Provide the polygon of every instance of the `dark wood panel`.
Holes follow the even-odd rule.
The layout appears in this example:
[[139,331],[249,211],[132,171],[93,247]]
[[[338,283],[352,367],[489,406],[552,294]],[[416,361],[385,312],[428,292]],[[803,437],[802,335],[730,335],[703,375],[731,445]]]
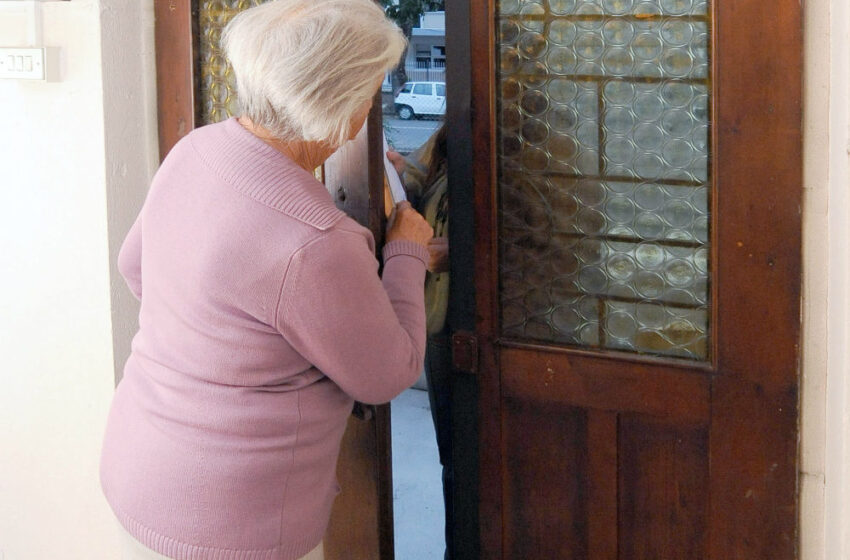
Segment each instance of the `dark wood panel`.
[[708,505],[708,427],[689,429],[663,421],[635,415],[621,415],[619,427],[619,558],[630,560],[684,559],[695,560],[706,558]]
[[593,560],[616,560],[618,553],[618,448],[618,414],[606,411],[588,410],[587,438],[589,471],[588,476],[588,545],[589,557]]
[[197,23],[196,0],[156,0],[154,5],[155,17],[156,77],[157,81],[158,127],[160,158],[162,160],[178,140],[190,132],[197,124],[197,111],[196,104],[198,76],[194,75],[198,71],[197,58]]
[[507,558],[588,559],[588,512],[587,413],[580,409],[553,404],[506,399],[503,404],[503,450],[507,451],[504,476],[504,494],[505,510],[511,519],[505,524],[504,545]]
[[714,385],[710,451],[712,465],[711,478],[711,558],[735,560],[766,559],[797,559],[797,440],[798,396],[795,388],[775,392],[761,385],[728,377],[717,379]]
[[655,367],[645,364],[623,364],[613,360],[583,356],[576,356],[560,352],[529,351],[505,347],[500,353],[502,390],[505,396],[515,396],[542,401],[554,400],[572,405],[602,410],[637,412],[675,419],[681,422],[705,424],[709,421],[710,379],[703,374],[670,367]]

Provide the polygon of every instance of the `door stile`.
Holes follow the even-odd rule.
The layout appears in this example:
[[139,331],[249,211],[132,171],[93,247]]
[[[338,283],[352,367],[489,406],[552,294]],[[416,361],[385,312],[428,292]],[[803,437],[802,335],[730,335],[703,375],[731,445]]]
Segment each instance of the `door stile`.
[[470,0],[471,105],[473,144],[473,167],[475,238],[475,273],[476,331],[480,334],[479,347],[481,363],[479,369],[479,474],[479,513],[481,548],[481,558],[502,558],[503,532],[502,482],[506,474],[502,462],[501,393],[496,341],[498,325],[498,251],[495,159],[493,153],[495,142],[495,100],[491,85],[494,72],[494,0]]
[[[778,2],[716,2],[715,59],[716,221],[723,225],[715,230],[716,308],[717,375],[713,379],[710,437],[710,558],[797,558],[797,437],[800,317],[802,152],[801,137],[802,16],[800,2],[782,0]],[[760,22],[756,25],[740,25],[735,22]],[[745,449],[749,460],[739,459]],[[753,211],[757,204],[765,209]]]
[[197,29],[197,0],[156,0],[154,5],[155,15],[155,36],[158,118],[158,131],[160,162],[164,158],[177,141],[194,129],[198,122],[200,104],[198,102],[199,45]]

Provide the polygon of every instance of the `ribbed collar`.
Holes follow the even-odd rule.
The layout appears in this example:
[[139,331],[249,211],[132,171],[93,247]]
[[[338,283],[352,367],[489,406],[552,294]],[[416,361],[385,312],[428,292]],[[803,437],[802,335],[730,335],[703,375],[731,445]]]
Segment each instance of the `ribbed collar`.
[[192,144],[207,166],[223,180],[240,192],[263,204],[322,230],[330,228],[347,214],[334,207],[332,199],[324,186],[311,175],[288,158],[249,132],[233,117],[222,122],[196,129],[190,136]]

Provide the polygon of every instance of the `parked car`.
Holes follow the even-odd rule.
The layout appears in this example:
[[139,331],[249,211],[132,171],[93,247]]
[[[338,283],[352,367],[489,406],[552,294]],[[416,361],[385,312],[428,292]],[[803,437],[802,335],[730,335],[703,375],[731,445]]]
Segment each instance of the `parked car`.
[[407,82],[395,95],[395,106],[396,112],[401,119],[408,120],[420,116],[441,116],[445,114],[446,104],[446,87],[444,82]]

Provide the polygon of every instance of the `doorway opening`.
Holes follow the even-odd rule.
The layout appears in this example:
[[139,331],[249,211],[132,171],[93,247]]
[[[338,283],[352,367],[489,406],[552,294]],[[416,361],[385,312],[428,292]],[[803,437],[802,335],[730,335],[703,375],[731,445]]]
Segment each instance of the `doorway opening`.
[[[441,359],[441,341],[447,340],[444,327],[448,295],[448,276],[437,263],[428,274],[425,293],[429,335],[426,367],[417,383],[393,401],[391,406],[393,505],[395,558],[443,559],[446,546],[446,507],[444,502],[442,452],[443,464],[450,455],[448,372]],[[446,46],[444,2],[419,2],[417,10],[411,10],[412,2],[387,5],[387,14],[396,21],[408,39],[408,47],[397,68],[387,73],[382,86],[382,125],[388,148],[400,156],[390,158],[401,174],[407,197],[435,228],[435,238],[447,237],[447,187],[444,134],[440,134],[446,110]]]

